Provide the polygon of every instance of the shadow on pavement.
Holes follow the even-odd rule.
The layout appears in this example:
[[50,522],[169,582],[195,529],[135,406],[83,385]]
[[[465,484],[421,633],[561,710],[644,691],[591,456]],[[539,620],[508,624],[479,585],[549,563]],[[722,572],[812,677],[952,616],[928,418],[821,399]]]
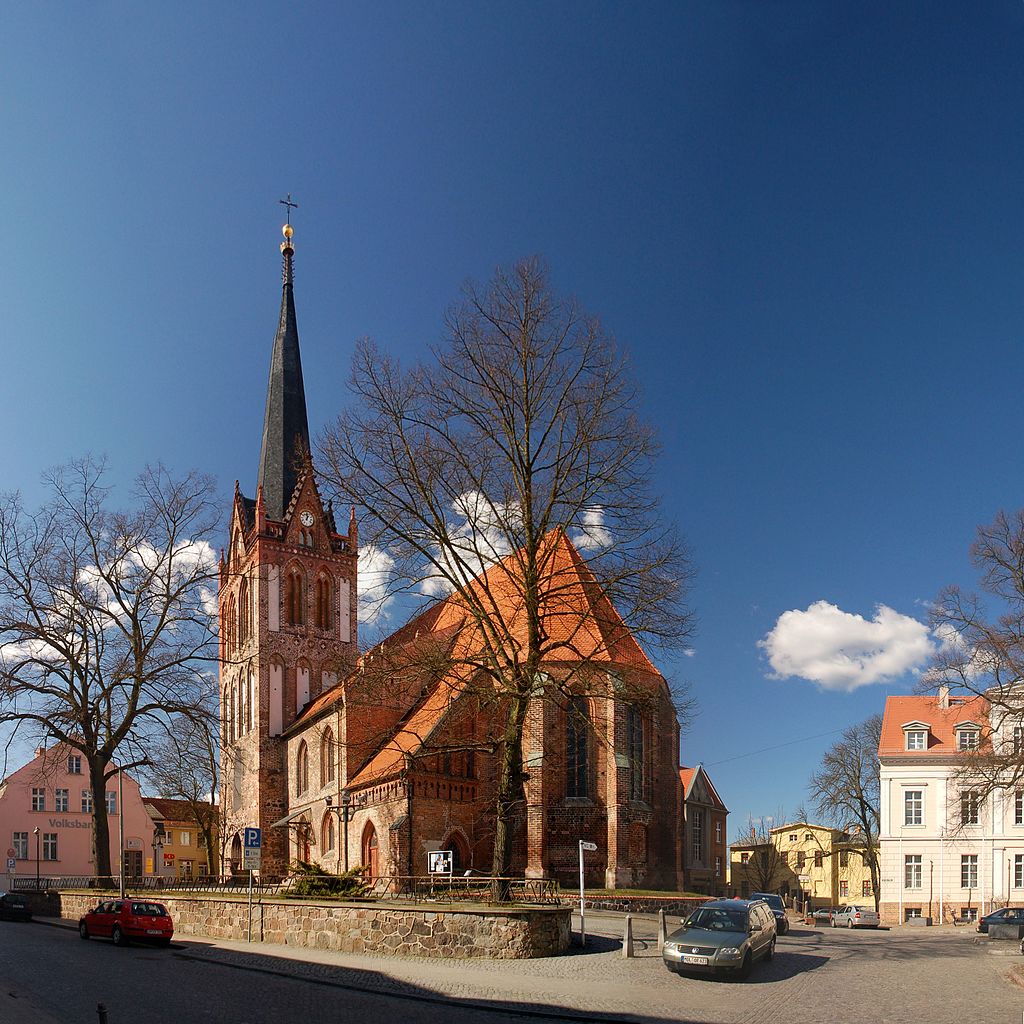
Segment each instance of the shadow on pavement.
[[[212,969],[245,971],[325,988],[367,994],[386,1000],[434,1005],[444,1009],[443,1019],[451,1024],[466,1021],[507,1018],[547,1021],[596,1022],[641,1024],[710,1024],[705,1017],[698,1020],[680,1016],[581,1009],[552,1003],[451,995],[406,980],[396,979],[378,970],[295,960],[257,951],[238,952],[204,944],[202,940],[190,937],[188,945],[171,955]],[[387,1016],[394,1020],[403,1011],[397,1006]],[[531,979],[523,979],[524,986],[530,987]],[[609,939],[613,947],[620,944]]]

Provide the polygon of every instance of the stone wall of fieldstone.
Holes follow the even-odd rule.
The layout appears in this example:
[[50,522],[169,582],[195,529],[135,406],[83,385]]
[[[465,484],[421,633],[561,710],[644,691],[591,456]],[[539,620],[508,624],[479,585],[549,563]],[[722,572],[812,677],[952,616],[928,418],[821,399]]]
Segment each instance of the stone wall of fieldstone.
[[[387,903],[337,903],[263,898],[252,902],[252,940],[353,953],[386,953],[432,957],[478,957],[496,959],[534,958],[560,955],[568,950],[571,936],[571,912],[569,907],[530,907],[496,908],[449,905],[410,906]],[[199,895],[188,897],[156,893],[148,895],[165,904],[173,917],[176,936],[202,936],[246,941],[249,929],[249,912],[247,899]],[[61,892],[61,917],[75,920],[99,902],[117,897],[117,893]]]

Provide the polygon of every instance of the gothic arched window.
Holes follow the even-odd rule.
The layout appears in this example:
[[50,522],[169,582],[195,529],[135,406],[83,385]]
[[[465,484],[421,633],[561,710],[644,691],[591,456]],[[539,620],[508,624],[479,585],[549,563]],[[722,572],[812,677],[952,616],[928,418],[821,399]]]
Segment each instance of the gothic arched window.
[[325,814],[323,819],[321,831],[321,847],[323,852],[328,852],[333,850],[335,845],[335,813],[329,809]]
[[304,578],[299,568],[293,568],[287,574],[285,584],[285,611],[286,622],[291,625],[301,625],[305,622],[304,611],[305,604],[304,585]]
[[589,707],[587,699],[581,696],[574,696],[569,699],[566,716],[566,797],[589,797],[589,770],[588,743],[590,727]]
[[239,646],[244,645],[249,638],[251,629],[251,603],[249,599],[249,586],[247,577],[243,576],[239,585],[237,614],[238,618],[238,632]]
[[626,752],[630,769],[629,798],[633,800],[646,800],[648,785],[646,766],[646,738],[645,719],[637,707],[631,705],[627,708],[626,721]]
[[308,789],[308,748],[306,743],[303,739],[299,746],[296,761],[296,795],[303,795]]
[[331,582],[328,577],[320,576],[317,581],[316,604],[316,624],[318,628],[327,629],[331,628]]
[[329,726],[322,735],[320,757],[321,779],[321,787],[334,781],[335,776],[334,755],[334,741],[333,732]]

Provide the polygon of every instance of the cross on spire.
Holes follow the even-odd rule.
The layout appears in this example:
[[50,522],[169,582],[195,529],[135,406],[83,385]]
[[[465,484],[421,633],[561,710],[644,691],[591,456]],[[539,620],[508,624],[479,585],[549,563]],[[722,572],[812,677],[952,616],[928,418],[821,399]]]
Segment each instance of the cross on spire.
[[290,193],[288,193],[286,199],[279,200],[279,203],[286,206],[287,211],[286,218],[286,224],[290,226],[290,213],[292,208],[298,209],[298,204],[292,201]]

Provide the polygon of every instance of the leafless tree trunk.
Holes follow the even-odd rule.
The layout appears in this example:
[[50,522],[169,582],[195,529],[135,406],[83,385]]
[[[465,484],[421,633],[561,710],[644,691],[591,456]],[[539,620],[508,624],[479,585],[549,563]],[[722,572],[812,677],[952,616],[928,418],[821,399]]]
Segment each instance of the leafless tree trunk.
[[746,831],[733,843],[733,847],[746,847],[749,856],[745,864],[741,859],[738,875],[743,876],[754,892],[774,893],[793,876],[785,859],[771,832],[773,820],[784,821],[785,815],[778,815],[775,819],[763,818],[749,820]]
[[[494,875],[505,876],[511,868],[510,819],[523,798],[523,729],[531,700],[561,701],[596,677],[593,664],[603,662],[602,681],[625,628],[649,645],[675,649],[685,645],[694,624],[684,604],[692,573],[686,551],[671,525],[661,518],[650,472],[658,448],[652,429],[638,418],[639,399],[623,358],[597,321],[551,291],[544,268],[536,258],[500,271],[486,287],[470,285],[447,316],[445,342],[435,351],[436,363],[404,369],[367,342],[359,344],[351,384],[358,401],[321,439],[319,464],[337,496],[361,509],[360,544],[376,564],[379,596],[457,597],[481,639],[477,649],[459,654],[463,669],[506,717],[499,734]],[[594,652],[590,627],[557,604],[569,587],[552,561],[551,537],[564,530],[586,557],[594,597],[614,606],[623,623],[607,622],[604,651]],[[507,567],[500,579],[483,580],[481,572],[499,563]],[[629,701],[632,695],[604,685],[602,698]],[[549,635],[552,612],[563,616],[558,636]],[[556,677],[545,668],[559,651],[562,669]],[[582,653],[572,665],[564,654],[578,647]],[[683,694],[682,712],[692,711]]]
[[866,720],[845,730],[840,740],[824,754],[820,768],[811,776],[808,787],[811,800],[824,821],[863,839],[862,855],[869,868],[876,912],[879,904],[879,808],[880,786],[878,752],[882,722],[881,715],[873,715]]
[[194,473],[176,480],[161,466],[145,469],[136,482],[134,507],[128,511],[111,509],[104,464],[85,457],[48,475],[52,499],[36,513],[27,512],[16,494],[0,500],[0,721],[80,750],[89,767],[94,813],[97,874],[110,876],[109,831],[105,798],[106,781],[115,774],[114,759],[124,749],[146,749],[152,728],[178,714],[193,714],[204,688],[202,667],[215,659],[215,559],[208,540],[217,524],[210,480]]

